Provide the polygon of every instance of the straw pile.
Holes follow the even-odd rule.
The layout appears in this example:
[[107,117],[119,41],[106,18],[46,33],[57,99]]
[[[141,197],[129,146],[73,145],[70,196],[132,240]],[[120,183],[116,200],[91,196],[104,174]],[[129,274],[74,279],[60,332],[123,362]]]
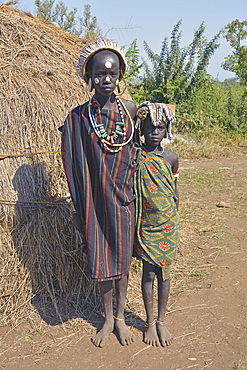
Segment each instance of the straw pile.
[[79,314],[78,310],[83,308],[82,302],[89,304],[91,300],[99,301],[96,296],[91,294],[94,287],[87,273],[87,269],[81,246],[82,242],[80,236],[73,228],[71,218],[70,198],[61,160],[60,149],[61,138],[58,129],[71,109],[87,100],[89,96],[82,79],[76,76],[76,68],[79,54],[87,40],[73,36],[48,22],[13,8],[14,1],[0,5],[0,158],[0,234],[1,252],[0,265],[0,325],[13,322],[27,314],[27,310],[31,308],[30,302],[38,309],[41,315],[47,322],[54,323]]

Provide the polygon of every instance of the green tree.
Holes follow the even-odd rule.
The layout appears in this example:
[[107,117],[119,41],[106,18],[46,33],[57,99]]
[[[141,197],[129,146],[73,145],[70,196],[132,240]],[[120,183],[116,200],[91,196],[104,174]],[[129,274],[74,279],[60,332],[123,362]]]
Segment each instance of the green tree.
[[38,16],[47,20],[51,22],[53,21],[53,15],[52,8],[55,1],[56,0],[45,0],[43,1],[39,0],[35,0],[35,3],[37,15]]
[[137,38],[136,40],[135,38],[126,51],[125,56],[125,57],[127,64],[127,70],[125,74],[125,78],[127,82],[132,83],[136,78],[139,73],[142,66],[143,65],[139,63],[140,55],[140,51],[137,45]]
[[84,5],[84,12],[83,17],[79,17],[81,27],[81,31],[80,34],[89,39],[99,37],[97,36],[101,36],[101,31],[98,25],[97,17],[91,15],[91,7],[89,4],[85,4],[87,5]]
[[226,57],[224,63],[221,65],[224,69],[229,71],[234,72],[239,79],[242,84],[247,85],[247,47],[241,44],[245,40],[247,36],[247,20],[241,22],[237,19],[227,25],[224,29],[224,37],[230,44],[233,49],[232,55]]
[[181,20],[175,24],[171,34],[170,48],[168,45],[168,39],[166,36],[162,43],[161,50],[159,54],[154,53],[146,42],[144,42],[144,47],[152,66],[150,66],[144,61],[143,65],[144,69],[144,89],[147,99],[153,101],[161,101],[167,103],[178,103],[189,96],[199,84],[203,82],[206,76],[206,72],[210,59],[215,51],[219,46],[218,40],[221,32],[220,31],[210,42],[204,37],[205,25],[203,22],[195,32],[193,40],[187,47],[180,47],[181,31],[180,33]]
[[67,31],[72,29],[75,26],[76,22],[75,15],[77,11],[76,7],[75,9],[74,7],[73,10],[69,12],[68,13],[68,9],[62,1],[59,1],[55,8],[54,13],[54,18],[59,27]]
[[80,25],[79,30],[76,26],[77,21],[76,17],[77,9],[74,7],[72,11],[68,11],[68,7],[60,0],[54,7],[55,0],[35,0],[35,3],[37,15],[51,22],[57,24],[61,28],[67,31],[71,31],[78,36],[83,36],[89,39],[97,37],[101,35],[101,31],[98,25],[97,21],[97,17],[91,15],[91,8],[89,4],[84,5],[84,12],[83,17],[79,17],[79,21]]
[[131,94],[133,100],[138,104],[144,99],[143,90],[143,82],[142,77],[138,76],[142,67],[142,64],[140,64],[140,51],[137,45],[137,38],[136,40],[135,38],[126,51],[125,56],[127,64],[127,69],[125,75],[125,79],[127,83],[129,93]]
[[75,7],[72,11],[68,12],[68,9],[62,1],[59,1],[56,5],[54,10],[54,6],[55,0],[35,0],[35,4],[37,13],[37,15],[51,22],[56,24],[61,28],[67,31],[72,29],[75,25],[76,23],[76,19],[75,17],[77,10]]

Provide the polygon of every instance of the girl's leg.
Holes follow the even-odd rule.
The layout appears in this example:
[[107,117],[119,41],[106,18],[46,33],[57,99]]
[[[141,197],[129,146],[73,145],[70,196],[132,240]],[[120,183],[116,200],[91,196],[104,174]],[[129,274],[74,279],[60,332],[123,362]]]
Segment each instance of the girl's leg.
[[157,333],[156,328],[153,311],[153,287],[154,281],[156,274],[155,270],[155,266],[152,265],[145,261],[143,261],[143,265],[142,286],[142,291],[143,299],[147,317],[144,334],[144,342],[150,345],[154,346],[158,346],[160,345]]
[[158,281],[158,311],[157,328],[157,332],[162,346],[170,345],[173,341],[172,335],[168,331],[165,326],[165,317],[167,306],[168,298],[170,290],[170,279],[164,280],[162,280],[162,272],[161,267],[157,273]]
[[115,327],[118,333],[120,342],[123,345],[127,345],[131,344],[134,340],[134,335],[130,332],[125,323],[124,318],[124,311],[126,299],[127,291],[128,280],[128,276],[126,276],[121,279],[116,280],[115,283],[116,293],[116,297],[117,309],[115,319]]
[[109,334],[113,331],[114,325],[113,314],[112,293],[112,289],[113,285],[112,280],[101,282],[99,284],[105,315],[105,321],[102,329],[92,338],[92,341],[96,347],[103,347]]

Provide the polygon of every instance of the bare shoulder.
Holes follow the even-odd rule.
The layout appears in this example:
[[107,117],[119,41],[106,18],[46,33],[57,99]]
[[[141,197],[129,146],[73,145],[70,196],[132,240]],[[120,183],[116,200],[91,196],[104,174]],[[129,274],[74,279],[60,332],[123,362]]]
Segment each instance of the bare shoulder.
[[121,98],[122,101],[128,110],[132,118],[134,118],[136,114],[137,108],[136,104],[133,101],[129,100],[128,100]]
[[179,163],[178,155],[176,153],[169,150],[168,149],[164,148],[163,158],[170,164],[173,171],[174,172],[178,171]]

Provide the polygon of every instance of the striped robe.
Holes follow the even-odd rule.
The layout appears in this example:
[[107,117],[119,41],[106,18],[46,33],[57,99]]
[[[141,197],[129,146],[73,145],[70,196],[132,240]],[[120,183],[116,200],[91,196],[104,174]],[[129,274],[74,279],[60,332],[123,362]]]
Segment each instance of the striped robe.
[[[128,273],[133,249],[134,223],[135,204],[134,199],[133,181],[132,179],[135,168],[133,163],[134,149],[132,141],[116,153],[111,153],[105,150],[102,143],[95,133],[89,119],[88,102],[73,110],[67,117],[64,124],[62,136],[62,157],[66,176],[73,203],[77,213],[85,223],[85,244],[90,274],[93,280],[103,281],[122,278]],[[97,124],[103,122],[106,132],[110,133],[115,130],[115,121],[121,121],[120,113],[103,109],[97,119]],[[131,125],[129,117],[124,113],[124,119],[126,123],[127,140],[131,133]]]

